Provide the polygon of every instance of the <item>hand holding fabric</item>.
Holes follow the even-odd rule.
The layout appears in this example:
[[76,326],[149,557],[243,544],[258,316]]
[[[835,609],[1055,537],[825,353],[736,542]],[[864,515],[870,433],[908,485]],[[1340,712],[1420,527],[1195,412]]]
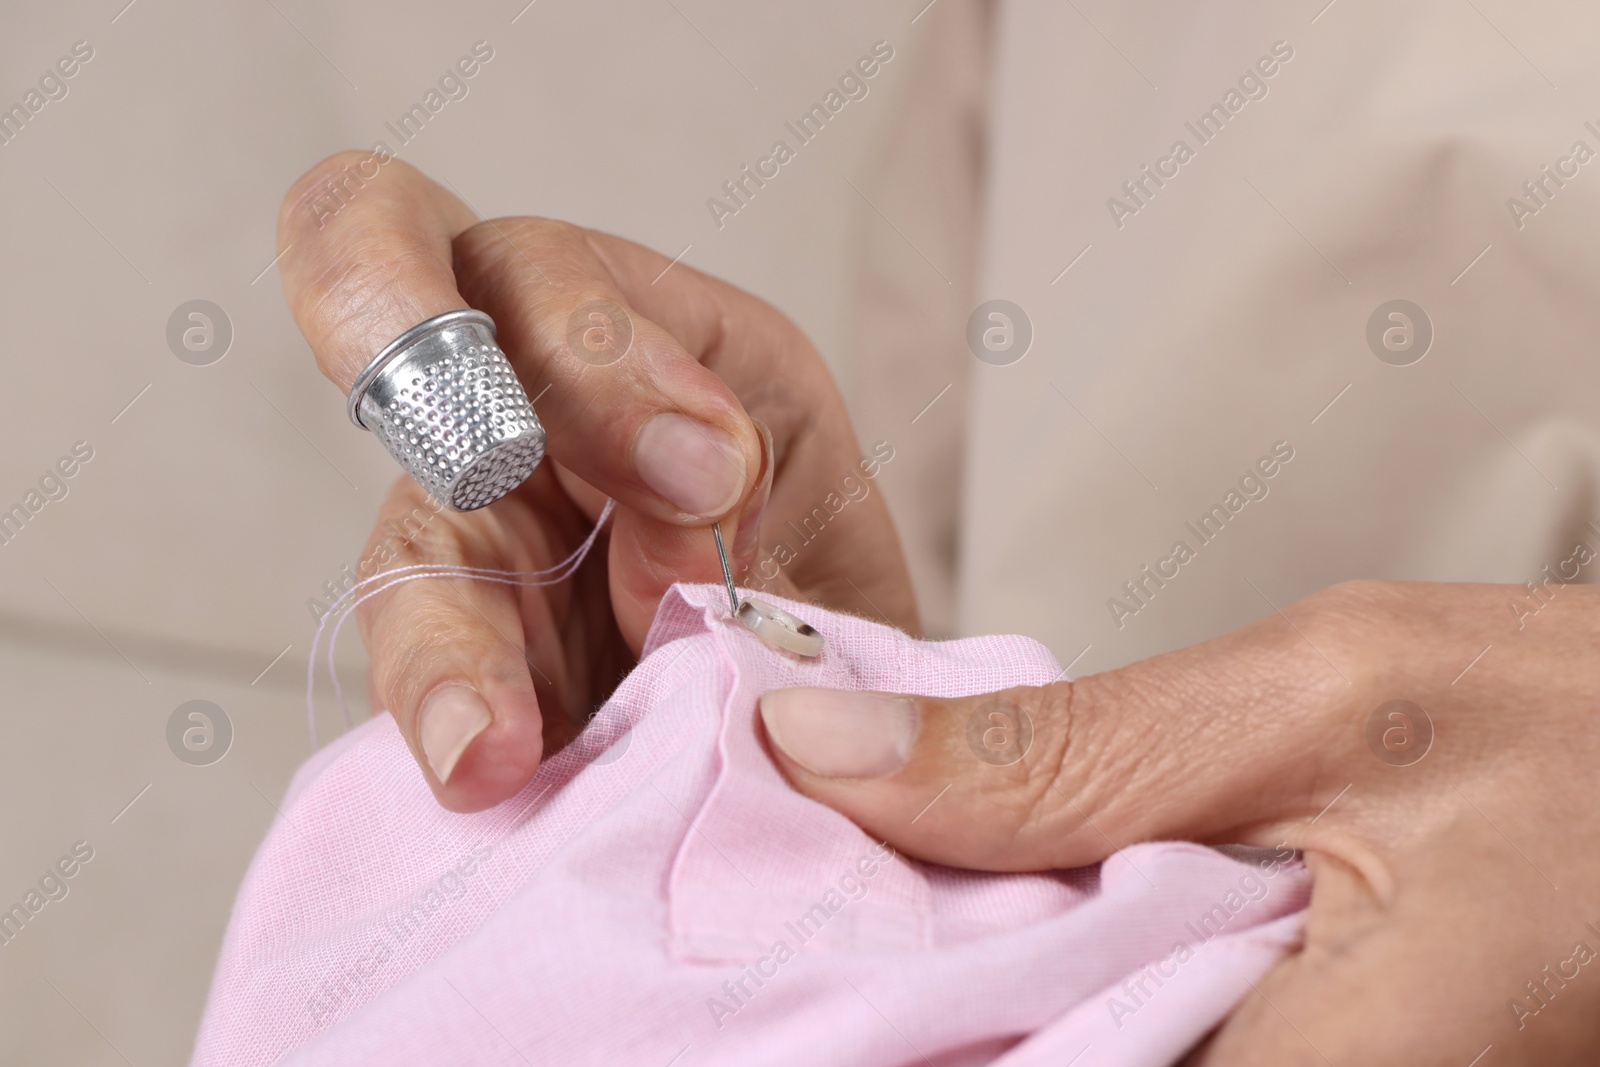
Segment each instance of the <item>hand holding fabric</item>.
[[1315,880],[1305,947],[1272,971],[1192,1062],[1210,1065],[1469,1065],[1493,1045],[1483,1064],[1591,1064],[1600,1036],[1600,784],[1599,692],[1600,589],[1556,585],[1536,619],[1518,620],[1505,605],[1521,588],[1488,585],[1360,582],[1337,585],[1234,633],[1104,674],[955,700],[797,689],[769,691],[760,704],[766,730],[793,784],[910,856],[989,871],[1072,868],[1144,840],[1179,839],[1302,848]]
[[[294,184],[280,210],[281,268],[288,302],[324,373],[346,391],[369,359],[392,339],[425,318],[467,305],[488,312],[498,325],[498,338],[548,431],[548,459],[520,489],[488,508],[465,514],[438,511],[409,477],[396,481],[362,559],[378,559],[382,570],[422,563],[522,571],[546,568],[580,544],[608,496],[618,502],[604,551],[568,583],[542,590],[445,578],[401,585],[361,605],[358,616],[372,659],[372,706],[392,711],[441,803],[456,812],[482,810],[518,792],[544,756],[572,735],[636,658],[662,596],[672,583],[721,577],[708,524],[722,522],[738,570],[755,560],[763,527],[802,521],[862,459],[838,392],[819,354],[793,323],[759,299],[632,242],[545,218],[479,219],[461,200],[401,161],[352,152],[325,159]],[[917,618],[903,555],[880,496],[852,505],[771,583],[773,591],[875,616],[915,632]],[[346,190],[337,213],[325,210],[330,186]]]

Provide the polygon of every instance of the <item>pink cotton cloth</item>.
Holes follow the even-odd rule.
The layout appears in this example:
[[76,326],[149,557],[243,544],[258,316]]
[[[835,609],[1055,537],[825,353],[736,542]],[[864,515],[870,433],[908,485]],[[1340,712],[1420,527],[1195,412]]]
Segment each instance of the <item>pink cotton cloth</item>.
[[436,805],[390,716],[380,714],[318,753],[299,773],[239,892],[198,1039],[195,1065],[647,1065],[1039,1065],[1091,1067],[1170,1065],[1223,1018],[1263,972],[1298,944],[1310,883],[1300,863],[1173,842],[1128,847],[1095,868],[1036,874],[984,874],[899,858],[840,815],[794,792],[765,752],[754,705],[766,689],[800,685],[958,696],[1053,681],[1060,668],[1043,646],[1016,636],[924,643],[867,620],[778,601],[825,633],[824,655],[806,662],[771,650],[731,618],[720,586],[677,586],[664,599],[641,662],[575,744],[547,761],[519,797],[479,815],[453,815]]

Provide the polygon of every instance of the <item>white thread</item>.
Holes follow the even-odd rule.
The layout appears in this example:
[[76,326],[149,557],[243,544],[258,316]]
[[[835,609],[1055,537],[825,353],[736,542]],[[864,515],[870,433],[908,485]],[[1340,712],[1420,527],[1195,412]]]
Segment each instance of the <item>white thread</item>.
[[[319,621],[308,656],[307,697],[308,729],[313,752],[317,747],[314,689],[317,649],[328,620],[338,610],[339,615],[329,636],[326,654],[329,672],[347,727],[352,723],[334,660],[339,631],[361,603],[399,584],[428,577],[463,577],[522,587],[540,587],[556,584],[569,578],[584,561],[615,506],[615,501],[608,499],[589,534],[581,545],[563,561],[545,570],[522,572],[441,564],[417,564],[386,571],[359,581],[335,599]],[[382,581],[381,586],[356,596],[363,588]],[[347,599],[352,602],[340,609]]]

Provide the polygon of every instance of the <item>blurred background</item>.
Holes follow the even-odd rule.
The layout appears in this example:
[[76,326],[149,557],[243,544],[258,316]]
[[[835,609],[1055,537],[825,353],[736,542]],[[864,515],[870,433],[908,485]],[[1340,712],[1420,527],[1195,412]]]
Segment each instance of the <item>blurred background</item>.
[[[1600,14],[1575,0],[1186,4],[662,0],[398,2],[100,0],[9,8],[0,33],[0,297],[10,336],[0,401],[0,676],[5,680],[0,908],[21,902],[77,847],[75,872],[0,949],[0,1061],[152,1065],[186,1060],[234,891],[309,743],[304,702],[313,607],[355,562],[396,468],[320,376],[284,308],[274,265],[277,203],[293,179],[333,151],[378,143],[450,186],[482,216],[537,213],[621,234],[756,292],[801,323],[841,378],[863,443],[891,441],[897,456],[880,480],[907,545],[931,633],[1026,632],[1084,674],[1221,633],[1341,578],[1368,577],[1529,582],[1600,541],[1594,291],[1600,175]],[[749,205],[719,221],[709,201],[882,41],[895,56]],[[413,134],[391,129],[475,45],[493,56]],[[352,626],[337,654],[356,720],[365,716],[364,655]],[[316,689],[322,738],[344,728],[325,677]],[[1220,502],[1231,518],[1214,539],[1185,531]],[[1260,495],[1240,478],[1290,452]],[[1153,584],[1180,539],[1198,554]]]

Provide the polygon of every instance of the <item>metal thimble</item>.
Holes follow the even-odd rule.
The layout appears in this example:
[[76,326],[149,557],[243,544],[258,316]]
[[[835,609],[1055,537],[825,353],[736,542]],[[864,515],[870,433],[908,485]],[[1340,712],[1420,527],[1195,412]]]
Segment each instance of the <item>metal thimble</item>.
[[520,485],[540,463],[545,450],[545,433],[521,384],[495,340],[495,324],[488,314],[465,308],[435,316],[406,331],[378,353],[357,378],[349,394],[348,410],[353,423],[375,433],[395,460],[434,498],[454,510],[467,511],[487,506]]

